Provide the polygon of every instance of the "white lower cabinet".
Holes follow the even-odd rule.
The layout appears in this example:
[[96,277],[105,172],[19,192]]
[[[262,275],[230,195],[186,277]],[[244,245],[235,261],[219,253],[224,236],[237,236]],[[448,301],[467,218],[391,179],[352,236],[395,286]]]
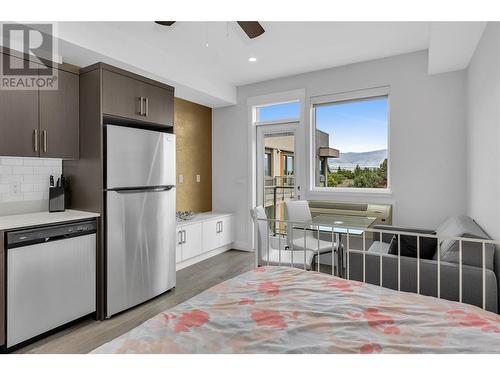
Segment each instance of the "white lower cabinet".
[[233,230],[234,232],[233,216],[226,214],[218,215],[214,213],[208,213],[204,214],[200,214],[191,222],[181,224],[177,226],[177,230],[176,262],[180,263],[228,245],[234,241]]
[[233,220],[232,216],[226,216],[215,220],[209,221],[203,223],[203,236],[204,252],[212,250],[229,244],[234,241],[233,230]]
[[202,223],[196,223],[194,224],[186,225],[177,228],[177,236],[176,259],[177,262],[185,260],[199,255],[203,252],[202,243]]

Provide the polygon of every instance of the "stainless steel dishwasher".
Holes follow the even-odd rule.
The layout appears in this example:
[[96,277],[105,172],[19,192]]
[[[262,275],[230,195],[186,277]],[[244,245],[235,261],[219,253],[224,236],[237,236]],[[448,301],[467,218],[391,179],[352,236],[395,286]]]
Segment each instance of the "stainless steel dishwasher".
[[7,233],[7,293],[6,340],[8,348],[96,311],[96,220],[47,226],[39,228],[15,231]]

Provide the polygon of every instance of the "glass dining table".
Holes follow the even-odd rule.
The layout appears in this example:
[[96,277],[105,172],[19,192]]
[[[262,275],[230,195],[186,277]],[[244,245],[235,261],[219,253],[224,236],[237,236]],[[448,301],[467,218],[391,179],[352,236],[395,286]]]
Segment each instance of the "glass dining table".
[[[319,232],[320,238],[324,237],[331,240],[333,238],[335,243],[345,245],[336,247],[337,275],[340,277],[345,277],[346,273],[346,249],[347,243],[343,243],[343,235],[352,235],[357,237],[363,235],[365,229],[370,227],[376,222],[376,217],[359,216],[335,214],[320,214],[312,218],[312,220],[306,228],[301,228],[297,226],[293,228],[300,229],[310,230],[315,232]],[[320,262],[319,258],[316,262]]]

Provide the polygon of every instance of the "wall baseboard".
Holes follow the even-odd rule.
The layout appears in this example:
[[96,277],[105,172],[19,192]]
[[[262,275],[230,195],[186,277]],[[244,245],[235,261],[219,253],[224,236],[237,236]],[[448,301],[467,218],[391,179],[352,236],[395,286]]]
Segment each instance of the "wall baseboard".
[[234,242],[232,248],[236,250],[246,251],[251,252],[255,251],[254,250],[250,245],[248,242],[239,241],[235,241],[237,242]]
[[202,261],[212,257],[220,254],[234,248],[233,244],[229,244],[229,245],[224,246],[199,255],[195,257],[186,260],[178,263],[176,263],[176,271],[178,271],[182,269]]

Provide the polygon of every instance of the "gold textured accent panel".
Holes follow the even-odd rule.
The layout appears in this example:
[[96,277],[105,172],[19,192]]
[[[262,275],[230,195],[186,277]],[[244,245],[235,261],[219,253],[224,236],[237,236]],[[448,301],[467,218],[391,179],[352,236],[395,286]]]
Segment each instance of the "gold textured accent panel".
[[[212,210],[212,109],[183,99],[175,98],[174,107],[174,117],[176,140],[177,194],[176,199],[177,211],[191,211],[204,212]],[[184,183],[179,183],[179,175],[183,175]],[[196,175],[200,175],[200,182],[196,181]]]

